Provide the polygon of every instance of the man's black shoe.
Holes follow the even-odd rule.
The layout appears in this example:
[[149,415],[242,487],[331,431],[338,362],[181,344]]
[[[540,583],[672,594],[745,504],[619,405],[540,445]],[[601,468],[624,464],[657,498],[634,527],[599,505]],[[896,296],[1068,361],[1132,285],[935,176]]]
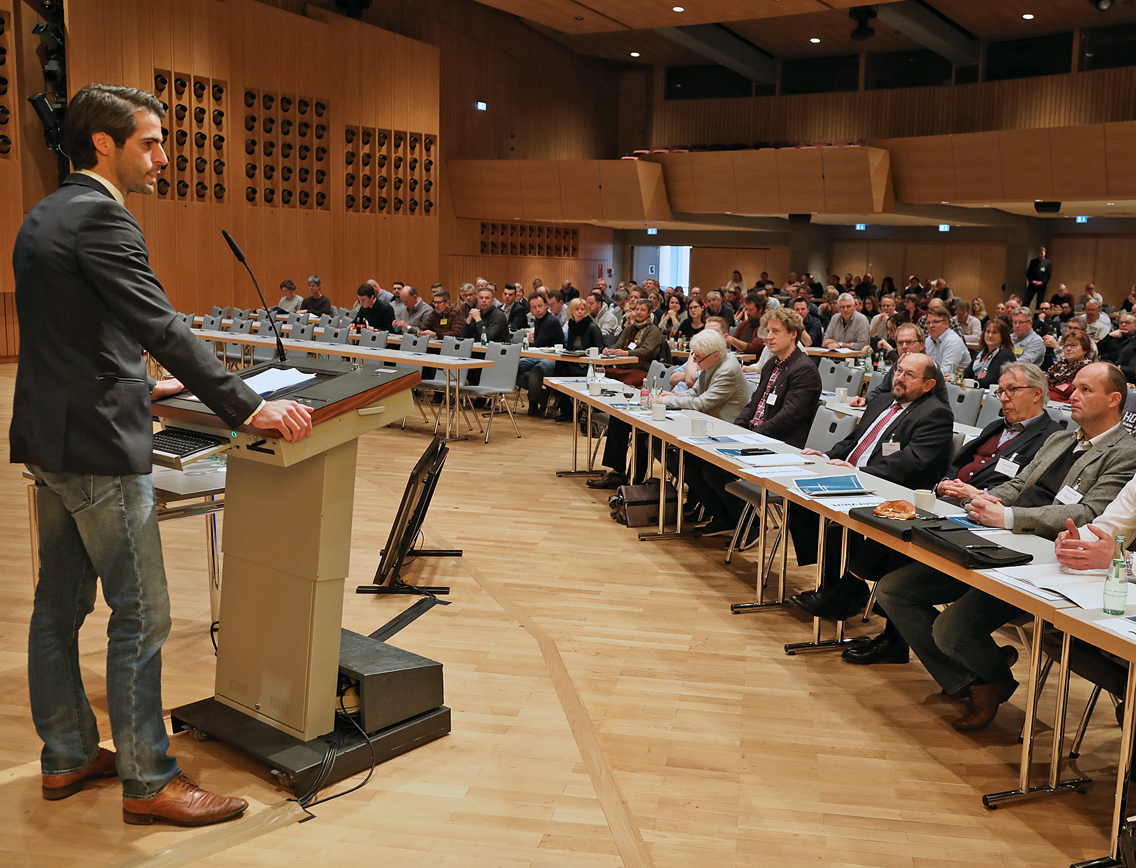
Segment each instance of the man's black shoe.
[[697,529],[698,536],[716,536],[728,534],[732,535],[735,529],[736,525],[728,519],[722,519],[715,517]]
[[840,620],[844,620],[862,611],[867,602],[870,593],[865,583],[854,580],[837,585],[835,589],[829,588],[793,595],[789,598],[792,603],[815,617]]
[[603,476],[597,479],[590,479],[585,482],[587,486],[594,489],[615,489],[627,483],[626,477],[622,474],[615,471],[610,471]]
[[560,423],[569,423],[573,421],[571,413],[565,414],[558,413],[554,418],[554,421]]
[[848,647],[842,653],[842,659],[850,663],[862,665],[870,665],[880,663],[887,663],[904,664],[909,662],[910,656],[909,645],[901,640],[894,639],[885,632],[867,642]]

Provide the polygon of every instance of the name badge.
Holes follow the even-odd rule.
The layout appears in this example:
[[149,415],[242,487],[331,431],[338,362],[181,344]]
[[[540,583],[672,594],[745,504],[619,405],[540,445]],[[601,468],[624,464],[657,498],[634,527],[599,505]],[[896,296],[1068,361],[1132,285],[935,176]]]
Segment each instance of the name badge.
[[899,443],[891,441],[882,443],[882,454],[886,457],[898,453],[901,447]]
[[996,467],[996,472],[1015,478],[1020,469],[1020,465],[1006,458],[999,458]]
[[630,351],[636,349],[637,345],[637,343],[633,341],[628,345],[628,350]]
[[1082,500],[1083,495],[1079,492],[1067,485],[1058,492],[1056,498],[1059,503],[1067,505],[1076,504]]
[[766,399],[766,405],[772,405],[776,402],[777,398],[777,393],[771,393]]
[[1021,347],[1015,347],[1014,349],[1014,353],[1016,356],[1020,356],[1023,352],[1023,348]]

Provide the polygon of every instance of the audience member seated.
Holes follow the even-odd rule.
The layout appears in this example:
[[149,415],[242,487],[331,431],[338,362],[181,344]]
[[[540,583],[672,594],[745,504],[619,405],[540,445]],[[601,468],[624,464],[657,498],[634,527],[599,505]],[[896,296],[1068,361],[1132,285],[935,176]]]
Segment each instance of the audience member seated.
[[1118,364],[1118,361],[1124,350],[1136,342],[1136,315],[1129,313],[1123,313],[1119,319],[1119,327],[1097,343],[1097,349],[1101,360]]
[[1054,294],[1050,299],[1051,305],[1059,309],[1064,303],[1068,303],[1071,309],[1075,306],[1076,302],[1075,298],[1065,284],[1060,284]]
[[687,304],[687,318],[681,322],[678,331],[678,336],[689,344],[695,334],[699,333],[705,327],[707,314],[704,302],[699,297],[691,297]]
[[869,344],[869,322],[865,316],[855,310],[855,298],[849,293],[843,293],[838,296],[837,303],[838,314],[830,319],[823,343],[823,347],[830,350],[844,348],[859,350]]
[[[912,489],[923,487],[930,480],[943,478],[949,466],[953,437],[953,417],[950,409],[933,395],[937,367],[927,354],[911,353],[897,361],[891,394],[882,394],[871,400],[858,424],[848,436],[825,453],[805,448],[803,454],[827,457],[830,464],[863,471]],[[826,538],[826,556],[820,589],[791,596],[790,601],[815,617],[845,619],[862,610],[870,594],[861,577],[850,570],[839,576],[841,526],[831,525]],[[818,544],[818,515],[802,507],[789,505],[788,524],[799,566],[816,563]],[[849,534],[849,563],[854,563],[856,550],[865,539],[857,534]]]
[[547,301],[549,313],[559,321],[562,332],[562,338],[567,326],[567,320],[568,314],[565,300],[563,294],[560,290],[553,290],[547,293]]
[[1087,309],[1088,306],[1092,301],[1099,305],[1103,305],[1103,299],[1100,293],[1095,290],[1095,286],[1091,283],[1086,283],[1084,291],[1077,300],[1077,305]]
[[528,328],[528,318],[529,308],[527,300],[522,296],[517,284],[506,284],[503,291],[504,305],[503,310],[507,318],[510,331]]
[[641,297],[630,309],[629,320],[616,344],[602,351],[604,356],[635,357],[636,361],[626,365],[612,366],[606,370],[606,376],[636,387],[641,386],[644,381],[651,362],[657,358],[661,342],[661,332],[652,320],[649,302]]
[[[1000,401],[1003,417],[994,421],[964,447],[954,459],[944,479],[934,488],[938,498],[957,503],[1016,477],[1021,468],[1029,464],[1049,437],[1064,430],[1045,410],[1048,388],[1044,373],[1035,365],[1011,362],[1003,368],[998,387],[990,399]],[[853,664],[906,663],[909,659],[909,647],[896,627],[887,619],[883,632],[868,642],[847,648],[842,654],[843,659]],[[859,549],[854,562],[850,561],[849,568],[855,575],[875,582],[888,573],[910,564],[911,560],[886,547],[869,542]]]
[[409,334],[417,333],[433,313],[433,307],[420,298],[414,286],[404,285],[400,293],[400,301],[394,305],[395,317],[394,326]]
[[665,340],[677,340],[679,336],[679,330],[682,323],[687,319],[685,298],[681,295],[671,293],[666,302],[666,308],[659,319],[658,324]]
[[[896,335],[898,358],[901,359],[907,355],[924,353],[924,334],[918,326],[910,323],[905,323],[898,326]],[[897,365],[893,365],[886,373],[882,381],[864,397],[856,396],[850,397],[849,404],[854,407],[864,407],[881,395],[891,395]],[[949,402],[949,397],[942,373],[936,364],[933,374],[932,394],[946,406]]]
[[294,282],[289,279],[285,279],[280,285],[282,296],[275,307],[271,308],[272,313],[282,313],[287,314],[299,312],[302,308],[302,299],[296,295],[296,288]]
[[481,344],[486,344],[491,341],[509,343],[511,336],[508,320],[503,310],[495,306],[495,292],[487,286],[476,290],[476,304],[468,313],[459,334],[462,339],[472,337]]
[[1068,401],[1074,389],[1074,379],[1077,372],[1090,363],[1089,356],[1092,344],[1088,336],[1081,331],[1070,331],[1062,339],[1063,358],[1052,365],[1047,372],[1050,399],[1057,401]]
[[725,319],[729,328],[733,328],[735,324],[735,313],[724,301],[721,293],[717,290],[713,290],[706,294],[707,316],[718,316]]
[[895,312],[895,299],[893,295],[885,295],[878,300],[879,312],[871,320],[869,326],[869,337],[876,339],[886,339],[888,321]]
[[970,360],[970,355],[963,339],[950,328],[950,313],[945,307],[939,306],[929,310],[927,316],[927,342],[926,352],[936,363],[944,376],[949,376],[956,370],[964,371]]
[[807,347],[820,347],[823,340],[823,327],[819,318],[810,311],[812,307],[806,298],[797,298],[793,303],[793,310],[801,317],[802,326],[798,340]]
[[301,309],[316,316],[331,315],[332,311],[332,306],[329,298],[322,293],[322,281],[317,275],[310,275],[307,284],[310,295],[304,299],[301,305]]
[[373,286],[369,283],[363,283],[357,289],[357,294],[359,301],[359,309],[352,323],[354,327],[364,327],[381,331],[390,331],[393,325],[395,316],[392,306],[385,301],[379,299]]
[[[772,356],[761,370],[761,378],[747,405],[733,418],[733,423],[799,448],[803,447],[819,405],[822,386],[816,364],[797,346],[803,326],[799,313],[782,308],[767,313],[761,321],[766,333],[765,342]],[[703,507],[709,523],[701,530],[704,536],[734,530],[744,508],[742,501],[725,491],[725,486],[736,478],[734,474],[706,461],[688,459],[688,472],[684,475],[692,493],[687,508]]]
[[981,321],[971,313],[971,306],[964,301],[960,300],[956,303],[952,303],[954,312],[950,326],[966,341],[979,338],[982,331]]
[[[1080,431],[1063,431],[1048,438],[1031,462],[1012,479],[988,491],[962,500],[970,519],[980,524],[1057,539],[1071,518],[1075,526],[1087,523],[1105,511],[1136,471],[1136,442],[1120,423],[1127,387],[1120,370],[1106,363],[1094,363],[1078,371],[1071,403]],[[920,563],[910,564],[883,577],[877,589],[877,599],[898,631],[947,695],[970,705],[969,711],[952,724],[958,730],[982,729],[994,720],[999,707],[1017,688],[1006,652],[999,648],[991,633],[1021,613],[1016,607]],[[935,606],[950,603],[942,614]]]
[[[588,303],[582,298],[574,298],[568,305],[568,331],[565,341],[565,349],[573,351],[586,351],[592,348],[602,349],[605,344],[598,325],[588,314]],[[559,360],[555,363],[553,375],[559,377],[584,376],[588,370],[588,362],[568,362]],[[572,422],[572,399],[564,393],[558,393],[557,397],[555,422]],[[589,296],[593,301],[595,296]]]
[[613,343],[618,337],[621,331],[622,312],[613,304],[609,305],[606,301],[603,290],[597,286],[586,298],[589,314],[599,329],[605,345]]
[[725,339],[728,347],[740,353],[756,355],[760,354],[765,345],[764,339],[762,335],[762,318],[765,311],[765,300],[757,293],[750,293],[745,298],[742,310],[736,320],[737,325],[732,335],[728,335]]
[[1093,300],[1084,305],[1084,314],[1088,335],[1094,342],[1098,342],[1109,336],[1112,330],[1110,318],[1102,314],[1100,302]]
[[1017,360],[1041,366],[1045,356],[1045,344],[1043,338],[1033,331],[1032,325],[1033,319],[1032,312],[1027,308],[1019,308],[1012,313],[1011,321],[1013,332],[1013,340],[1014,353]]
[[964,373],[964,379],[974,379],[979,388],[991,388],[1000,381],[1001,371],[1004,366],[1016,360],[1010,328],[1006,321],[995,318],[988,321],[982,332],[982,346]]
[[431,337],[458,336],[464,322],[459,309],[452,304],[448,291],[441,289],[435,289],[433,296],[433,311],[423,324],[418,333]]
[[[548,395],[542,391],[544,377],[551,375],[554,370],[554,361],[550,359],[520,358],[519,363],[517,381],[518,387],[528,389],[528,416],[542,416],[547,406]],[[550,348],[563,342],[564,338],[559,320],[548,311],[547,302],[543,295],[535,291],[529,298],[530,312],[534,319],[533,333],[529,343],[532,348]]]

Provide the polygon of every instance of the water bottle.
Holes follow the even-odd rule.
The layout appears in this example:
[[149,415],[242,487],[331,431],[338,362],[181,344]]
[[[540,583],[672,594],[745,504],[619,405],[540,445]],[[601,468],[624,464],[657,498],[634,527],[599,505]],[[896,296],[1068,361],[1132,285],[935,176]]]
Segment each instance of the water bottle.
[[651,401],[651,394],[645,380],[641,387],[639,399],[639,405],[640,409],[645,411],[650,409]]
[[1128,570],[1124,536],[1117,536],[1113,556],[1104,585],[1103,604],[1103,610],[1105,614],[1114,615],[1124,615],[1128,594]]
[[660,401],[660,390],[658,386],[657,376],[652,379],[650,394],[650,405],[653,406]]
[[596,381],[597,379],[594,363],[589,363],[586,380],[587,383],[590,384]]
[[522,338],[521,346],[523,351],[528,351],[530,346],[529,341],[528,332],[526,329]]

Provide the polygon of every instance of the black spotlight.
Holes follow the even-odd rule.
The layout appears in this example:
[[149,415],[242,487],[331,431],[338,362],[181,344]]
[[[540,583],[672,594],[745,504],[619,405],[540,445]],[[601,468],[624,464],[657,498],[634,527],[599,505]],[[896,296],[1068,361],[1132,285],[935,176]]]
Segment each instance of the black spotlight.
[[226,191],[225,187],[219,183],[214,185],[213,189],[214,197],[219,200],[223,199]]
[[64,38],[64,34],[62,28],[57,24],[41,22],[36,24],[31,30],[34,35],[38,36],[45,48],[50,52],[55,52],[59,51],[63,48]]
[[1042,214],[1050,214],[1061,212],[1062,203],[1058,201],[1035,201],[1034,206],[1036,212]]
[[160,195],[164,195],[168,194],[171,185],[168,180],[163,178],[158,181],[157,189]]
[[188,158],[184,155],[178,155],[175,162],[177,169],[184,172],[188,166]]
[[335,5],[339,9],[349,17],[357,18],[361,16],[363,12],[369,8],[372,0],[336,0]]
[[301,205],[307,205],[310,198],[309,192],[305,190],[301,190],[299,193],[299,201]]
[[850,9],[848,16],[858,24],[851,34],[851,38],[856,41],[864,41],[874,36],[875,32],[874,28],[870,27],[868,22],[877,18],[877,13],[876,8],[872,6],[861,6]]
[[188,84],[184,78],[176,77],[175,80],[175,91],[178,96],[180,96],[184,94]]
[[282,201],[286,204],[290,204],[293,196],[292,190],[288,189],[284,189],[281,194]]
[[53,57],[43,65],[42,70],[45,83],[49,85],[62,85],[66,77],[65,64],[62,57]]

